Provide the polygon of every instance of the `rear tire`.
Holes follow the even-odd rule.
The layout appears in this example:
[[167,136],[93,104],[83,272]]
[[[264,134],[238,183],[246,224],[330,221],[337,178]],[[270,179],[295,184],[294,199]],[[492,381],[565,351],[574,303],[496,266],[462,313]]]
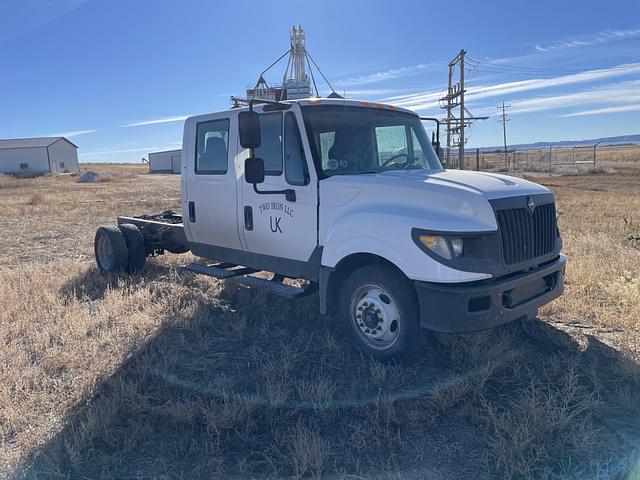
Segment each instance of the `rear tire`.
[[126,241],[122,232],[116,227],[110,227],[104,226],[99,228],[96,232],[94,244],[94,249],[97,265],[101,272],[108,273],[124,270],[128,267],[128,254]]
[[383,361],[410,357],[416,351],[420,334],[420,324],[417,305],[412,285],[399,272],[385,265],[375,264],[359,268],[348,277],[342,286],[340,298],[340,315],[349,339],[356,349],[367,355]]
[[139,228],[133,224],[120,224],[119,228],[123,235],[127,246],[128,256],[128,261],[127,272],[133,272],[142,270],[144,266],[146,257],[146,250],[144,238]]

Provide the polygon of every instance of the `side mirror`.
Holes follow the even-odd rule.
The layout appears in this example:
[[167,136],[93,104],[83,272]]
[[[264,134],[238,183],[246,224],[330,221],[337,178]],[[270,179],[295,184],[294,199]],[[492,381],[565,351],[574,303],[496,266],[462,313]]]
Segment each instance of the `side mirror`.
[[244,148],[254,149],[259,147],[261,142],[259,115],[254,111],[246,111],[238,113],[239,131],[239,138],[241,146]]
[[434,150],[439,159],[442,161],[443,157],[442,156],[442,150],[438,136],[436,136],[436,132],[432,132],[432,139],[431,143]]
[[244,170],[245,182],[253,184],[259,184],[264,182],[265,174],[264,166],[264,162],[262,158],[257,158],[253,157],[245,160],[245,166]]

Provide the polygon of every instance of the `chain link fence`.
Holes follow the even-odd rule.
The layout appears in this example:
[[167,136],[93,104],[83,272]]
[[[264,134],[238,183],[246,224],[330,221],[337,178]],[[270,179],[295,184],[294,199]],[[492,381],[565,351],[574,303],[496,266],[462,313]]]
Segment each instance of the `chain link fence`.
[[[597,144],[589,146],[557,147],[547,147],[524,149],[511,149],[506,152],[497,150],[489,151],[478,149],[465,149],[464,168],[468,170],[503,172],[528,172],[553,173],[589,170],[599,166],[609,165],[632,162],[640,163],[640,145],[617,145],[601,146]],[[444,163],[447,168],[460,168],[460,158],[457,150],[451,150],[448,155],[444,151]]]

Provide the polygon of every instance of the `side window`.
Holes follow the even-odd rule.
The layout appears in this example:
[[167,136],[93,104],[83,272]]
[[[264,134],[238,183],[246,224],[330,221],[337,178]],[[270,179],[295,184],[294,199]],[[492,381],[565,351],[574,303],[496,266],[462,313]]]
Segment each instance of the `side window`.
[[295,116],[292,112],[288,112],[285,116],[284,131],[284,142],[285,177],[288,183],[292,185],[307,185],[310,179],[306,160],[297,122]]
[[428,164],[428,160],[416,135],[415,130],[411,127],[411,142],[413,150],[414,161],[419,162],[423,164]]
[[402,125],[397,125],[393,126],[383,126],[375,128],[375,133],[379,160],[378,161],[381,166],[390,159],[396,157],[401,157],[400,160],[405,162],[408,157],[409,153],[407,145],[407,139],[405,127]]
[[196,152],[195,171],[196,174],[226,174],[228,169],[228,151],[229,119],[220,119],[197,124]]
[[282,147],[282,112],[273,112],[269,113],[260,114],[261,142],[261,146],[255,149],[255,156],[263,159],[265,168],[265,175],[281,175],[283,170]]
[[319,142],[322,167],[323,169],[327,169],[329,164],[329,152],[330,148],[334,145],[335,141],[335,131],[326,131],[319,133]]

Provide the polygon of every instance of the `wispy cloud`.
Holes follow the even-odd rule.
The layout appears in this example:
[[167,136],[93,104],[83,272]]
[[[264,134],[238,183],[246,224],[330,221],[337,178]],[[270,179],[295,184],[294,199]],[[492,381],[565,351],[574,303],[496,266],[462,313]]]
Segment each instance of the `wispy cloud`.
[[334,82],[334,86],[340,88],[375,83],[410,76],[429,69],[439,67],[441,66],[431,63],[426,64],[420,64],[381,71],[359,76],[341,80]]
[[[640,100],[640,79],[615,83],[577,92],[548,96],[541,96],[528,98],[514,99],[510,101],[511,107],[509,114],[529,113],[560,109],[564,109],[589,105],[605,105],[609,108],[621,108],[630,103],[637,104]],[[475,108],[473,112],[479,115],[492,114],[495,110],[495,106],[480,108]],[[573,116],[573,114],[566,114],[565,116]]]
[[65,137],[69,138],[87,134],[95,133],[97,130],[93,129],[90,129],[86,130],[79,130],[51,133],[44,136],[59,137]]
[[0,42],[15,36],[21,35],[34,30],[54,21],[62,16],[71,12],[87,2],[89,0],[17,0],[11,1],[3,0],[2,5],[2,12],[0,15]]
[[618,106],[608,107],[583,111],[581,111],[563,115],[565,117],[585,116],[592,115],[612,113],[616,113],[634,111],[640,111],[640,103],[635,104],[625,105]]
[[608,30],[596,33],[596,34],[578,37],[573,39],[568,39],[542,44],[535,45],[536,50],[542,52],[546,52],[554,50],[587,46],[606,43],[614,41],[640,37],[640,28],[632,28],[634,29],[612,30]]
[[[404,89],[386,89],[366,88],[361,89],[344,89],[345,92],[349,97],[354,96],[366,97],[386,95],[396,94],[408,90]],[[340,88],[338,93],[342,93],[342,89],[341,91]]]
[[[480,85],[468,88],[466,97],[469,102],[494,97],[502,97],[516,93],[588,82],[621,76],[640,73],[640,63],[619,65],[615,67],[593,70],[572,74],[542,79],[538,78],[488,85]],[[399,106],[418,111],[422,111],[439,107],[439,99],[442,95],[443,91],[427,91],[409,95],[391,97],[384,100]]]
[[181,115],[177,116],[165,117],[154,119],[137,122],[121,125],[120,128],[124,128],[144,126],[177,122],[185,121],[190,115]]

